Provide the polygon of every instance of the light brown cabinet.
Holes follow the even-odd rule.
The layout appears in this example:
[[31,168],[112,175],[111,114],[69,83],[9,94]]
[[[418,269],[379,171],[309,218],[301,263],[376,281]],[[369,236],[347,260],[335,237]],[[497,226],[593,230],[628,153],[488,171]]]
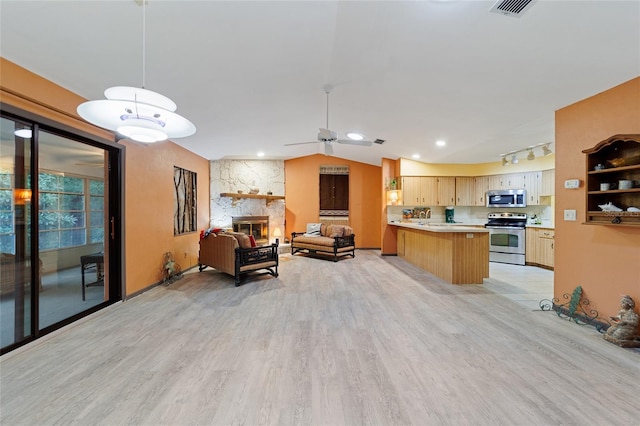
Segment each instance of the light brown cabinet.
[[548,196],[555,195],[555,169],[547,170],[542,171],[541,176],[541,187],[539,195],[542,196]]
[[476,194],[475,189],[476,178],[472,177],[455,177],[455,194],[456,198],[455,205],[458,206],[475,206],[475,198]]
[[451,206],[455,205],[456,191],[456,177],[437,177],[437,194],[436,205],[441,206]]
[[[586,186],[587,191],[586,204],[587,215],[586,224],[640,226],[640,212],[627,210],[632,207],[640,210],[640,135],[616,135],[599,143],[595,147],[583,151],[587,156]],[[610,203],[622,211],[604,211],[600,206]],[[602,188],[601,184],[609,184],[609,189]]]
[[555,232],[553,229],[539,228],[527,228],[525,240],[526,248],[526,263],[529,264],[553,269],[554,265],[555,247]]
[[486,206],[486,193],[489,189],[489,182],[488,177],[484,176],[475,177],[475,193],[474,202],[473,206]]
[[525,174],[524,175],[524,183],[523,187],[526,191],[527,197],[527,205],[537,205],[541,204],[540,199],[540,191],[542,183],[542,172],[530,172]]
[[525,189],[527,193],[527,205],[538,205],[543,202],[540,197],[544,195],[552,195],[554,186],[555,176],[554,170],[471,177],[444,177],[412,176],[402,177],[403,206],[486,206],[486,192],[490,190],[509,189]]

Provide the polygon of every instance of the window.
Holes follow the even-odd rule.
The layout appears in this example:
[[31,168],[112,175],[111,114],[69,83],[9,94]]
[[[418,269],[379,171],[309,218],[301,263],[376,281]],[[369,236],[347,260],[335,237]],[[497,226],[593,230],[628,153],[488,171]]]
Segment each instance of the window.
[[320,166],[320,186],[319,195],[320,201],[320,215],[343,216],[348,216],[349,206],[349,170],[347,166]]
[[2,172],[0,175],[0,252],[15,254],[15,237],[13,229],[14,215],[12,196],[13,192],[12,185],[12,174]]

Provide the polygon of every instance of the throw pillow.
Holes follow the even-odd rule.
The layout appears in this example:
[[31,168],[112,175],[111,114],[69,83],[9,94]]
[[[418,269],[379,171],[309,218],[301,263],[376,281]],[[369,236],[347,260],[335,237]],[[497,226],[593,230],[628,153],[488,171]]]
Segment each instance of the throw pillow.
[[307,229],[305,235],[306,236],[320,236],[321,234],[320,232],[322,223],[310,223],[308,224],[307,225]]
[[344,231],[345,227],[342,225],[333,225],[331,226],[330,235],[328,235],[332,238],[337,237],[343,237],[344,235]]
[[249,238],[252,249],[254,247],[257,247],[256,241],[254,236],[253,235],[249,235]]

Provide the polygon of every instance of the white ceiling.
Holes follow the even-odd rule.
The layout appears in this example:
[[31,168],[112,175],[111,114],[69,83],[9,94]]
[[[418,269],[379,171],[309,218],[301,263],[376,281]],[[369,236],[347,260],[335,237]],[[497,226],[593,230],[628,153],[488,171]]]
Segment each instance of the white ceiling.
[[[538,1],[519,19],[488,12],[494,1],[256,1],[173,1],[151,0],[146,7],[145,87],[172,98],[178,105],[177,112],[192,121],[198,129],[195,135],[174,142],[209,159],[234,158],[256,158],[257,151],[265,151],[265,158],[288,158],[322,152],[321,144],[283,146],[287,143],[313,141],[326,119],[324,86],[332,83],[330,126],[341,137],[352,129],[363,133],[370,139],[386,139],[385,144],[366,147],[336,145],[333,155],[379,166],[381,157],[397,158],[419,153],[422,161],[433,163],[472,163],[497,161],[501,153],[554,140],[554,111],[640,75],[640,1]],[[2,56],[88,99],[104,99],[103,90],[115,85],[143,86],[143,8],[132,1],[0,1],[0,51]],[[448,141],[445,149],[434,146],[437,138]]]

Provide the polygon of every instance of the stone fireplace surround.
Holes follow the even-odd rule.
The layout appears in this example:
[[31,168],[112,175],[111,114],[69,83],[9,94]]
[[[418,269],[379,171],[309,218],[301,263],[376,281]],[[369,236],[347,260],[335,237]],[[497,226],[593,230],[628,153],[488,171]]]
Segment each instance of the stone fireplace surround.
[[220,197],[220,193],[236,193],[240,190],[247,195],[251,188],[258,188],[261,195],[271,191],[275,195],[284,195],[284,160],[211,160],[210,165],[210,192],[211,196],[210,209],[210,227],[232,229],[232,218],[240,216],[268,216],[269,222],[269,243],[275,242],[274,231],[278,228],[283,235],[279,237],[281,242],[284,236],[285,205],[284,200],[275,200],[267,204],[265,199],[234,199],[227,197]]

